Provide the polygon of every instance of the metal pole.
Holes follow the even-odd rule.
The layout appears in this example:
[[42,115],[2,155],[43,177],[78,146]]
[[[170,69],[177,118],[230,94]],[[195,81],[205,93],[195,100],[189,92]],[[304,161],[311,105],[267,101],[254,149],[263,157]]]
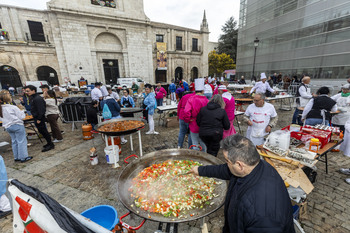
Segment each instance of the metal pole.
[[256,55],[257,47],[255,47],[254,55],[253,68],[252,79],[254,77],[255,71],[255,67]]

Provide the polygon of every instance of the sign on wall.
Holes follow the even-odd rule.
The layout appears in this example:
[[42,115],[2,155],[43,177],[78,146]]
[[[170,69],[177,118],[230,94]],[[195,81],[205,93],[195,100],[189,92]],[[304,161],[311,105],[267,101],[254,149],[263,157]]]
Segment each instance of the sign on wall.
[[111,1],[105,0],[91,0],[91,3],[95,5],[98,5],[108,7],[116,8],[116,0],[109,0]]
[[160,70],[167,70],[167,44],[162,42],[158,42],[156,43],[157,47],[157,69]]

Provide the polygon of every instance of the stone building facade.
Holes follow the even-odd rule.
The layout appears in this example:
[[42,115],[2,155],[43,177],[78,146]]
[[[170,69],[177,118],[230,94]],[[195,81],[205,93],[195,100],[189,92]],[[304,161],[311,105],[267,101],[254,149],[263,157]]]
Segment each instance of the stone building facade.
[[[47,3],[48,10],[34,10],[4,5],[0,5],[0,83],[18,86],[24,85],[25,81],[46,80],[53,84],[63,84],[68,80],[75,84],[82,77],[90,82],[116,83],[118,77],[138,77],[149,83],[168,82],[172,79],[179,78],[189,79],[208,75],[208,55],[210,47],[208,23],[204,14],[200,30],[196,30],[162,23],[153,22],[144,14],[143,0],[123,0],[113,1],[91,0],[52,0]],[[166,46],[165,66],[159,68],[159,42]]]

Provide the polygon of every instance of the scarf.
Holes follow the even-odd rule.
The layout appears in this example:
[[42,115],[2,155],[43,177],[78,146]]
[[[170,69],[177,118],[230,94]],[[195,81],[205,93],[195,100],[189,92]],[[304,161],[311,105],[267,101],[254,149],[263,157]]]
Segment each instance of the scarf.
[[350,92],[348,93],[343,93],[342,91],[341,96],[342,97],[349,97],[350,96]]

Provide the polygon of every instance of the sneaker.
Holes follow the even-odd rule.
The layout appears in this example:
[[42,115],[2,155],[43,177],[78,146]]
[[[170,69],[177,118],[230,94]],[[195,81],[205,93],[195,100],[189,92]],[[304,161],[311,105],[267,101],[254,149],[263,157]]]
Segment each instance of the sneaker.
[[346,178],[345,181],[346,183],[350,184],[350,178]]
[[63,141],[63,139],[61,140],[55,139],[51,142],[56,143],[58,143]]
[[153,131],[153,134],[158,135],[159,133],[160,132]]
[[127,143],[128,142],[125,138],[124,140],[121,140],[121,145],[123,145]]
[[15,162],[20,162],[22,160],[20,159],[14,159]]
[[30,156],[26,157],[25,159],[21,160],[21,163],[27,162],[28,161],[34,158]]
[[144,134],[150,135],[148,134],[153,134],[153,131],[149,131]]
[[341,168],[339,171],[343,174],[348,175],[350,175],[350,169]]
[[42,152],[46,152],[55,148],[54,144],[52,143],[53,144],[49,145],[48,146],[43,148]]

